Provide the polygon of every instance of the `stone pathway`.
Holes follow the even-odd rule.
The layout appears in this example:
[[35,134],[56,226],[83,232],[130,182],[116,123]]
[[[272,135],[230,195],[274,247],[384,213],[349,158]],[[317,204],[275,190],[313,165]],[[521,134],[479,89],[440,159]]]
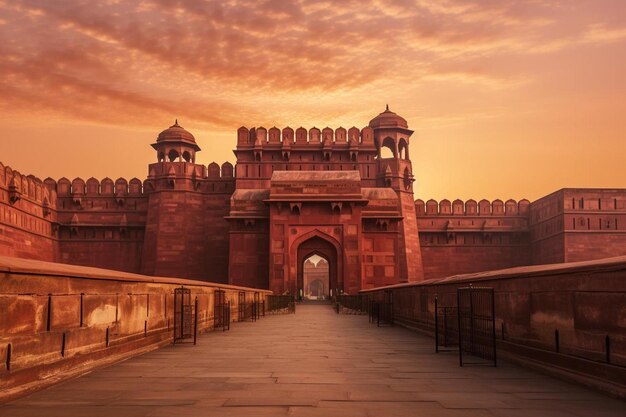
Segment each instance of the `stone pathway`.
[[504,363],[497,368],[476,366],[459,368],[456,353],[433,354],[433,340],[398,327],[377,327],[369,324],[366,316],[337,315],[327,304],[298,306],[297,314],[266,317],[255,323],[234,323],[230,332],[214,332],[199,337],[198,346],[182,345],[164,348],[91,373],[0,407],[0,416],[93,417],[160,416],[306,416],[343,417],[446,416],[555,417],[626,416],[626,404],[594,392]]

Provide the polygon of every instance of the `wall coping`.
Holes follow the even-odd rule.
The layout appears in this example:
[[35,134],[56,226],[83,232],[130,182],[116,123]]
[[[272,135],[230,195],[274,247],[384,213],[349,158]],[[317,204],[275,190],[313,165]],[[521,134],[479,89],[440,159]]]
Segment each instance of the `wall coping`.
[[151,283],[181,285],[211,287],[235,290],[254,290],[262,293],[273,294],[269,290],[244,287],[187,279],[170,277],[150,276],[114,270],[92,267],[74,265],[20,258],[3,256],[0,256],[0,272],[24,275],[28,274],[37,275],[69,277],[86,279],[120,281],[126,282]]
[[464,283],[497,279],[509,279],[521,277],[533,277],[549,275],[559,275],[584,272],[600,272],[622,270],[626,270],[626,256],[619,256],[590,261],[524,266],[466,274],[460,274],[442,278],[437,278],[416,282],[404,283],[387,286],[373,288],[359,291],[362,293],[372,292],[389,289],[458,283]]

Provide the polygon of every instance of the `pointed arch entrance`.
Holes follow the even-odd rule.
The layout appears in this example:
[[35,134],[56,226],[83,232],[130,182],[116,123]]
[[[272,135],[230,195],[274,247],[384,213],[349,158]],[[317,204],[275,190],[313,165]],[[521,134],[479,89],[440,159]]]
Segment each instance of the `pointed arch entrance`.
[[306,300],[328,300],[330,295],[329,263],[324,257],[316,253],[304,259],[303,270],[303,298]]
[[322,234],[313,234],[309,236],[305,236],[294,243],[296,250],[296,266],[297,270],[295,286],[298,299],[303,299],[305,292],[304,272],[305,262],[311,257],[316,255],[326,261],[328,265],[328,277],[327,286],[324,286],[323,293],[324,298],[328,299],[342,289],[343,283],[341,279],[341,273],[342,263],[336,243],[329,239],[325,239]]

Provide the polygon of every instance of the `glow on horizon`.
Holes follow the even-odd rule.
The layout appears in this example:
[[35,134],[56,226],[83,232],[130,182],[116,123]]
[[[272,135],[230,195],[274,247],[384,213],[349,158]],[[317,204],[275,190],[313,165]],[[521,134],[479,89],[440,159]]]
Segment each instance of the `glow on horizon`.
[[176,118],[195,136],[203,151],[198,154],[198,163],[232,161],[238,126],[363,127],[389,103],[391,109],[406,118],[414,132],[411,142],[416,198],[535,199],[563,187],[626,187],[626,2],[618,0],[545,1],[427,0],[327,1],[238,0],[201,2],[196,0],[90,1],[0,0],[0,67],[2,136],[0,140],[0,161],[23,173],[46,177],[146,177],[148,164],[156,159],[149,143]]

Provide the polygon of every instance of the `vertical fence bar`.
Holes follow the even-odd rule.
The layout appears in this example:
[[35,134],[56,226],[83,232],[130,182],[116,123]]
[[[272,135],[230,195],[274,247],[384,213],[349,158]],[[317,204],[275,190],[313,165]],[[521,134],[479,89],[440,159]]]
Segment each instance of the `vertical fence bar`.
[[497,361],[496,336],[495,313],[495,298],[494,289],[492,288],[490,292],[491,298],[491,315],[492,333],[493,355],[494,367],[497,367]]
[[51,330],[51,324],[52,304],[52,294],[48,294],[47,313],[46,330],[49,331]]
[[470,335],[470,352],[471,354],[475,354],[474,334],[474,318],[473,289],[471,285],[470,284],[469,291],[469,305]]
[[555,329],[555,349],[558,354],[560,351],[560,337],[558,329]]
[[81,293],[80,296],[80,322],[79,326],[82,327],[84,326],[84,293]]
[[12,348],[12,344],[10,343],[8,343],[7,348],[6,361],[5,363],[7,372],[8,371],[10,371],[11,367],[11,362]]
[[459,354],[459,363],[462,368],[463,365],[463,349],[462,326],[462,321],[461,314],[462,316],[461,291],[457,290],[457,301],[458,311],[457,315],[458,319],[458,332]]
[[198,320],[198,298],[196,295],[195,299],[194,308],[194,329],[193,344],[196,345],[197,340]]
[[439,317],[438,310],[438,300],[436,296],[434,300],[435,312],[435,352],[439,354],[439,330],[438,315]]

